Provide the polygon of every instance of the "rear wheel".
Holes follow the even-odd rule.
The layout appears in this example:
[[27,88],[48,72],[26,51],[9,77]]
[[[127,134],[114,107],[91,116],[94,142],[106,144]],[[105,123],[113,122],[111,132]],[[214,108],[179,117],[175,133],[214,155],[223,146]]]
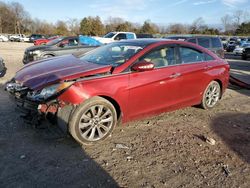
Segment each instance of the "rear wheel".
[[214,107],[218,102],[220,98],[221,94],[221,88],[219,83],[215,81],[211,81],[213,82],[210,82],[203,94],[203,97],[201,105],[204,109],[210,109]]
[[72,117],[69,123],[69,131],[75,140],[84,145],[91,144],[95,143],[106,138],[111,134],[113,129],[117,123],[117,114],[115,109],[113,105],[107,100],[103,98],[99,97],[94,97],[88,100],[79,106],[74,112],[71,117]]

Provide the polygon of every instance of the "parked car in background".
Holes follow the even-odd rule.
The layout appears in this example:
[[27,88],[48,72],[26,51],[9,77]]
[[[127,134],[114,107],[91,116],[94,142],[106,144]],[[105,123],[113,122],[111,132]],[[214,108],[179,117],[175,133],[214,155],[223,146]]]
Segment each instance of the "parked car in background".
[[233,52],[237,45],[237,42],[232,40],[228,42],[226,49],[227,52]]
[[245,47],[250,47],[250,43],[243,43],[243,44],[239,46],[235,46],[237,47],[233,50],[234,55],[242,55],[243,51]]
[[23,34],[14,34],[16,35],[11,35],[9,36],[9,40],[13,42],[28,42],[29,41],[29,37],[27,37]]
[[109,33],[108,33],[102,37],[92,37],[95,39],[104,44],[106,44],[116,41],[123,40],[132,39],[136,39],[136,34],[132,32],[111,32]]
[[16,98],[17,104],[22,108],[26,108],[27,113],[39,111],[37,114],[43,115],[52,114],[58,119],[58,123],[63,122],[66,127],[74,138],[81,144],[92,144],[104,139],[109,136],[120,119],[123,123],[140,118],[155,115],[160,113],[185,107],[199,104],[205,109],[212,109],[218,102],[228,85],[229,77],[229,66],[227,62],[208,50],[202,47],[191,43],[180,41],[156,39],[143,39],[141,40],[127,40],[111,43],[100,47],[83,55],[68,55],[35,62],[27,65],[17,72],[13,80],[6,85],[7,91]]
[[6,68],[3,60],[0,56],[0,77],[3,77],[6,73],[7,68]]
[[244,48],[242,52],[242,55],[241,56],[243,60],[247,60],[247,58],[250,58],[250,46],[248,46]]
[[92,46],[84,45],[79,43],[79,37],[75,36],[77,37],[60,37],[49,42],[46,45],[34,46],[27,48],[24,53],[23,62],[25,64],[29,63],[29,62],[41,59],[68,54],[86,52],[95,48],[96,48],[96,46]]
[[30,37],[30,42],[32,42],[32,44],[35,40],[43,38],[47,38],[43,35],[39,34],[34,34],[30,35],[29,39]]
[[35,40],[34,41],[34,45],[44,45],[48,43],[48,42],[58,38],[60,36],[54,36],[47,38],[43,38]]
[[229,40],[229,37],[220,37],[223,47],[224,50],[226,50],[227,44]]
[[30,38],[24,35],[20,36],[17,40],[19,42],[29,42],[30,40]]
[[140,34],[136,34],[136,38],[138,39],[141,38],[145,38],[143,39],[148,38],[153,38],[155,37],[151,34],[147,34],[141,33]]
[[193,43],[201,46],[208,49],[218,55],[219,57],[224,58],[224,49],[221,41],[219,37],[213,36],[209,36],[185,35],[175,35],[177,36],[173,36],[163,37],[167,39],[177,40],[181,40]]
[[6,36],[2,35],[0,35],[0,42],[7,42],[8,40],[8,38]]

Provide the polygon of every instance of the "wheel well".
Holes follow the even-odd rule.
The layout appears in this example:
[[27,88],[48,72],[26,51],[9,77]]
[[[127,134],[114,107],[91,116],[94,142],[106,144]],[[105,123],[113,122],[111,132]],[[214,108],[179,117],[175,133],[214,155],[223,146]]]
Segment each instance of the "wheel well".
[[217,82],[218,82],[220,86],[221,91],[220,98],[222,97],[223,85],[221,80],[217,79],[213,80]]
[[119,120],[121,117],[121,109],[118,103],[117,104],[117,100],[116,102],[113,98],[107,96],[103,96],[101,95],[100,97],[104,98],[110,102],[112,103],[116,110],[117,114],[117,119]]
[[43,54],[42,56],[50,55],[51,56],[56,56],[53,54]]

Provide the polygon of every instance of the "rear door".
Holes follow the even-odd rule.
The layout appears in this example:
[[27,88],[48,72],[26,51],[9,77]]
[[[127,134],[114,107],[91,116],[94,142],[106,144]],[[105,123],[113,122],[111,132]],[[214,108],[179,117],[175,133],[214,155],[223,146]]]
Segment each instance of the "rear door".
[[205,86],[207,82],[208,77],[206,72],[208,67],[207,62],[206,62],[204,53],[192,47],[188,46],[179,46],[179,53],[181,61],[180,69],[180,73],[182,78],[181,90],[180,91],[181,99],[183,103],[192,103],[193,105],[193,101],[199,101],[199,100],[202,95]]
[[178,59],[176,58],[177,50],[176,46],[162,46],[154,49],[139,59],[138,62],[142,61],[142,60],[154,63],[155,67],[152,71],[138,72],[131,72],[130,76],[129,85],[130,94],[129,95],[129,104],[128,102],[129,109],[130,119],[134,119],[139,117],[151,115],[159,113],[164,111],[168,108],[176,105],[180,102],[180,98],[181,78],[179,72],[179,68]]

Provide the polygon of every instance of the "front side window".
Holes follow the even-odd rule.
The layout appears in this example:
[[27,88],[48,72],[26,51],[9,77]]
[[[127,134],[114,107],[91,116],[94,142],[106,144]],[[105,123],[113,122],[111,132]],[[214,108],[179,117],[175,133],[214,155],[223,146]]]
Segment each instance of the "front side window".
[[209,39],[207,38],[198,38],[198,45],[199,45],[205,48],[209,48],[210,44],[209,46]]
[[184,47],[180,47],[180,53],[182,64],[197,62],[205,61],[204,60],[204,55],[203,53],[192,48]]
[[77,46],[78,45],[78,41],[75,37],[75,39],[69,39],[68,42],[68,46]]
[[115,38],[115,40],[118,40],[127,39],[126,34],[122,33],[118,34]]
[[61,37],[57,38],[53,40],[51,40],[51,41],[46,44],[48,45],[53,45],[57,44],[63,40],[64,38],[65,37]]
[[173,47],[162,47],[162,48],[154,50],[151,52],[147,54],[138,60],[140,61],[144,60],[145,61],[150,62],[154,64],[155,68],[163,67],[171,65],[173,65],[177,64],[177,62],[175,56],[175,48]]

